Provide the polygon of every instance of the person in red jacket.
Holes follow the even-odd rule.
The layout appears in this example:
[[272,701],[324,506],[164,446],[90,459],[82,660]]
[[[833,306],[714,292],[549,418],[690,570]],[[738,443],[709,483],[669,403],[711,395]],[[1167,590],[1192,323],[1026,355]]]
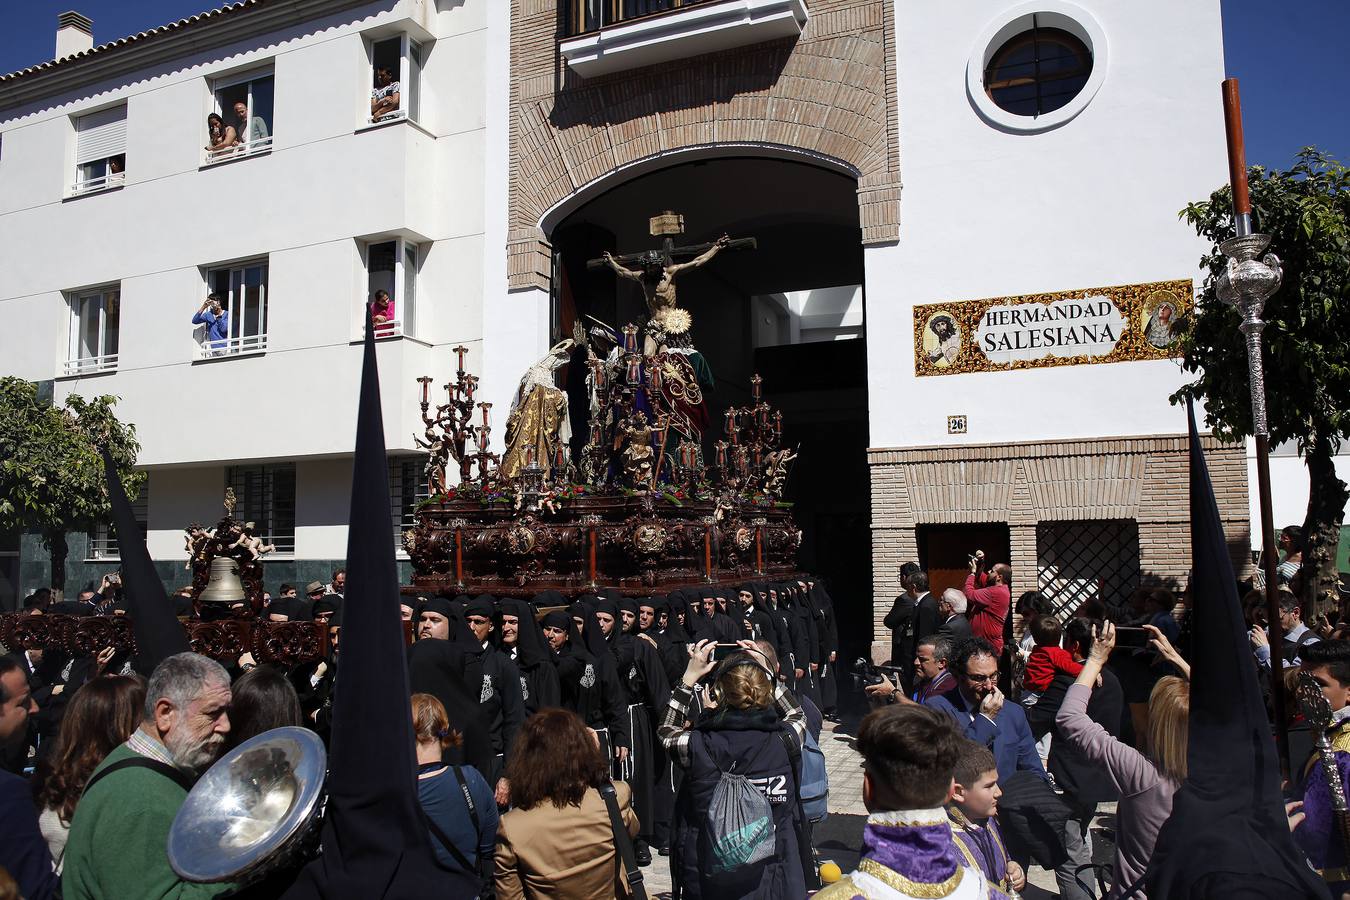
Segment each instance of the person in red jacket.
[[970,573],[963,588],[969,604],[967,614],[971,621],[973,635],[984,639],[992,645],[997,653],[1002,653],[1004,622],[1010,606],[1010,593],[1011,567],[1004,563],[994,565],[990,573],[979,572],[979,568],[984,558],[980,551],[970,559]]

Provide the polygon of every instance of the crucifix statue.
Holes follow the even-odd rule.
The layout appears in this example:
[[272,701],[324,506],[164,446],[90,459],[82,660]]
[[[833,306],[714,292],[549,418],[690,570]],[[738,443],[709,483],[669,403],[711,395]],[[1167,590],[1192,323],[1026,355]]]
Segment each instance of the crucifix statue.
[[616,256],[606,251],[602,258],[587,261],[588,270],[609,267],[620,277],[637,282],[643,291],[650,317],[643,349],[648,356],[665,347],[691,348],[688,333],[693,321],[687,311],[678,305],[675,278],[680,272],[702,266],[724,249],[756,248],[755,238],[730,239],[726,234],[711,243],[676,247],[672,236],[684,233],[683,216],[667,211],[650,219],[650,234],[662,237],[662,248]]

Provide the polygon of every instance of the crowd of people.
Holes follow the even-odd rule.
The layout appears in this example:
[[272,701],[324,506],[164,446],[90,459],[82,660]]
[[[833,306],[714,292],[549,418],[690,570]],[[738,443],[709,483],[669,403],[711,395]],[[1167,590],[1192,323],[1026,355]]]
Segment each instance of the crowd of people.
[[[400,609],[414,639],[408,650],[409,711],[417,741],[418,790],[438,860],[449,871],[469,875],[500,896],[613,896],[618,852],[603,792],[610,783],[639,868],[660,852],[687,896],[724,896],[722,886],[739,878],[748,896],[763,879],[784,887],[781,896],[802,895],[815,878],[808,816],[799,800],[804,752],[813,752],[825,717],[835,712],[837,641],[832,601],[821,582],[807,579],[688,589],[635,599],[601,592],[568,601],[554,591],[526,600],[485,596],[410,598]],[[212,889],[181,884],[163,857],[168,828],[193,779],[231,747],[272,728],[300,724],[329,739],[333,701],[340,679],[344,571],[328,582],[281,586],[265,608],[269,621],[317,621],[328,627],[329,656],[286,668],[256,664],[248,654],[225,661],[178,653],[142,678],[118,655],[85,658],[36,650],[4,657],[5,744],[18,750],[7,761],[10,774],[0,805],[25,823],[0,841],[0,859],[26,896],[107,897],[128,896],[128,885],[153,885],[156,895],[213,896]],[[772,854],[708,869],[708,808],[724,794],[718,775],[732,770],[770,804]],[[73,601],[52,604],[36,593],[26,604],[29,614],[114,615],[124,611],[115,575]],[[89,789],[131,758],[140,770]]]
[[[812,840],[823,769],[818,737],[839,706],[836,611],[822,581],[802,579],[690,588],[635,599],[603,591],[579,596],[402,598],[401,616],[408,624],[408,711],[416,743],[417,795],[438,865],[475,885],[480,897],[629,897],[636,871],[665,856],[679,897],[804,897],[821,886]],[[885,621],[894,629],[895,665],[865,692],[873,707],[857,731],[868,817],[859,867],[818,897],[1011,897],[1024,887],[1032,864],[1054,871],[1061,897],[1144,897],[1143,879],[1188,768],[1190,677],[1186,607],[1163,588],[1136,592],[1114,609],[1093,600],[1062,616],[1038,592],[1011,597],[1012,570],[974,555],[964,588],[934,594],[918,565],[905,566],[905,591]],[[167,831],[193,780],[223,754],[273,727],[302,724],[329,741],[332,706],[340,680],[345,571],[326,582],[281,586],[265,607],[269,621],[321,621],[329,636],[329,656],[290,667],[177,653],[142,678],[127,659],[29,650],[0,660],[0,741],[8,750],[0,780],[0,807],[9,825],[0,841],[0,864],[24,897],[214,896],[258,887],[183,883],[164,858]],[[1350,640],[1303,630],[1301,609],[1285,590],[1279,654],[1286,673],[1309,672],[1332,707],[1341,781],[1330,780],[1315,757],[1296,774],[1289,823],[1298,844],[1334,887],[1350,889],[1331,790],[1350,776]],[[116,574],[63,603],[37,592],[24,602],[32,614],[116,615],[122,607]],[[1094,866],[1092,822],[1106,803],[1116,803],[1111,866]],[[1254,662],[1269,675],[1272,656],[1254,603],[1248,605]],[[1020,640],[1005,631],[1011,608],[1020,615]],[[189,591],[172,599],[185,612]]]

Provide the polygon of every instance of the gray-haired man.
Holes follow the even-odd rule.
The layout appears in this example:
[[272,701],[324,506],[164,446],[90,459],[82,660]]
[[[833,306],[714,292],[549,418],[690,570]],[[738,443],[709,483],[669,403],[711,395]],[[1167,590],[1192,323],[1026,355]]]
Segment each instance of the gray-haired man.
[[114,749],[91,776],[73,822],[65,854],[62,884],[64,896],[76,900],[138,896],[173,897],[186,900],[216,896],[227,886],[183,883],[168,864],[166,848],[169,829],[195,778],[218,757],[229,729],[230,678],[220,663],[194,653],[179,653],[162,661],[152,673],[147,687],[142,724],[125,743]]
[[952,645],[972,636],[971,626],[966,614],[968,603],[966,596],[962,591],[954,588],[949,588],[944,591],[938,605],[941,624],[937,627],[937,633],[948,638]]

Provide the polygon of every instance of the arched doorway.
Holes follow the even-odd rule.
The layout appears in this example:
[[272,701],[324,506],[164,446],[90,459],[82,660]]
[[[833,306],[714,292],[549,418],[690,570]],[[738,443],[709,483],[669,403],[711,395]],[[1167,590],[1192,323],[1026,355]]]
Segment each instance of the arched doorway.
[[[677,246],[710,242],[722,235],[756,238],[758,248],[724,252],[706,266],[678,276],[679,301],[693,315],[692,339],[711,367],[716,386],[707,396],[712,423],[721,423],[724,409],[749,403],[751,376],[761,374],[767,399],[784,412],[784,443],[801,446],[787,492],[804,533],[801,565],[829,579],[839,612],[842,642],[850,653],[864,648],[871,637],[870,495],[866,455],[868,436],[863,258],[856,179],[823,166],[788,159],[730,155],[676,164],[632,178],[590,198],[553,224],[548,234],[553,250],[553,339],[570,335],[576,319],[591,316],[615,328],[646,318],[647,310],[638,285],[586,264],[608,250],[617,254],[659,248],[662,239],[649,234],[649,219],[668,210],[684,216],[685,233],[674,238]],[[585,436],[584,375],[580,366],[570,366],[574,435]],[[706,457],[717,434],[708,433],[703,444]]]

